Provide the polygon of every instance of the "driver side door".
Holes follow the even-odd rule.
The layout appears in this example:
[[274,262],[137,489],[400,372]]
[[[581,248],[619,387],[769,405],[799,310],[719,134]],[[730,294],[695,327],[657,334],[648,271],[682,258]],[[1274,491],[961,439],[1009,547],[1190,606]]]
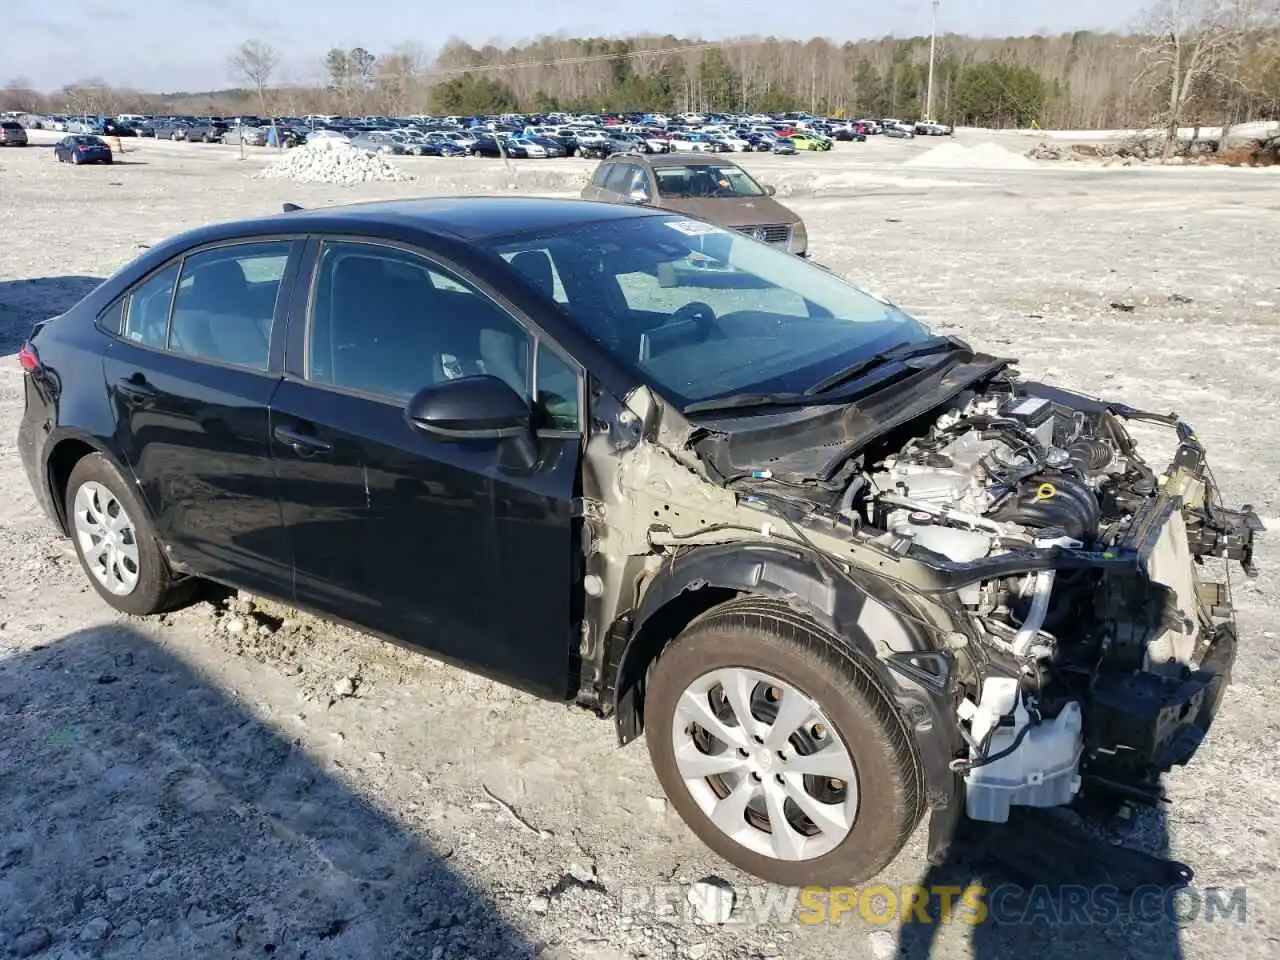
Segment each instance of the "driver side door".
[[[290,354],[270,411],[274,459],[283,520],[293,551],[297,602],[540,695],[563,698],[570,673],[574,542],[571,510],[580,448],[576,433],[539,436],[540,460],[532,469],[512,470],[502,440],[447,440],[420,431],[405,417],[405,404],[421,389],[472,374],[499,376],[527,400],[532,396],[534,357],[543,355],[531,329],[444,262],[412,250],[372,242],[324,241],[317,261],[310,303],[291,318]],[[293,324],[304,325],[303,337],[291,335]]]

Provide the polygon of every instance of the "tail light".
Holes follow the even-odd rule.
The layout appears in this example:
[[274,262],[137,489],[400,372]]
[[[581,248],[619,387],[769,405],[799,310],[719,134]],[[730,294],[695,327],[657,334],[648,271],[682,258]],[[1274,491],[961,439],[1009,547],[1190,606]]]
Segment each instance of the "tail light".
[[40,369],[41,365],[36,348],[28,340],[22,344],[17,355],[20,366],[27,372],[32,373]]

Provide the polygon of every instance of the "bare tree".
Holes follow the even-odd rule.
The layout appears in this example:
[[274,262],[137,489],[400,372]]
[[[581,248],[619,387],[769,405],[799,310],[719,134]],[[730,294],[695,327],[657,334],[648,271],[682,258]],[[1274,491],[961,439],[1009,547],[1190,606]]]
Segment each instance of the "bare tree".
[[107,113],[114,100],[114,95],[103,79],[95,77],[81,80],[63,87],[60,92],[69,113],[82,116],[95,116],[101,113]]
[[38,110],[41,98],[26,78],[18,77],[8,81],[0,95],[0,105],[6,110],[13,110],[25,112],[34,112]]
[[379,96],[379,108],[391,116],[398,116],[405,112],[407,106],[416,93],[425,58],[420,47],[413,44],[402,44],[391,53],[380,58],[376,63],[374,80]]
[[269,44],[254,38],[243,42],[230,58],[228,64],[235,78],[244,80],[257,94],[260,113],[265,116],[268,112],[266,93],[271,78],[279,62],[279,53]]
[[1140,50],[1142,69],[1134,80],[1164,100],[1162,109],[1165,131],[1164,156],[1167,160],[1177,149],[1180,129],[1195,98],[1210,85],[1225,89],[1239,85],[1243,51],[1251,30],[1256,28],[1262,8],[1256,0],[1161,0],[1148,13],[1147,32],[1151,38]]

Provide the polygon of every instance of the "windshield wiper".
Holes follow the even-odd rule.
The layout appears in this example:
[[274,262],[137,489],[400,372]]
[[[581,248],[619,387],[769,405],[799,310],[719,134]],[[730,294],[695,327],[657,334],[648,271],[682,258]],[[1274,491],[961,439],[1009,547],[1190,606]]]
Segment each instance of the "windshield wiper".
[[[772,406],[789,407],[832,405],[847,403],[856,399],[869,388],[875,390],[919,371],[905,366],[896,371],[877,378],[874,383],[860,389],[830,393],[832,387],[846,383],[890,362],[950,350],[970,351],[966,343],[956,338],[934,337],[927,340],[899,346],[864,359],[802,392],[750,393],[735,394],[696,402],[682,408],[682,413],[687,414]],[[923,369],[940,365],[948,361],[946,357],[941,357]]]
[[935,336],[921,341],[902,344],[858,361],[851,365],[821,380],[804,391],[804,396],[809,397],[824,393],[869,371],[890,362],[922,356],[946,350],[956,349],[969,351],[968,345],[958,338],[946,336]]
[[783,393],[745,393],[696,402],[682,408],[683,414],[689,414],[712,411],[729,410],[751,407],[780,406],[810,406],[823,404],[844,402],[844,398],[816,399],[803,393]]

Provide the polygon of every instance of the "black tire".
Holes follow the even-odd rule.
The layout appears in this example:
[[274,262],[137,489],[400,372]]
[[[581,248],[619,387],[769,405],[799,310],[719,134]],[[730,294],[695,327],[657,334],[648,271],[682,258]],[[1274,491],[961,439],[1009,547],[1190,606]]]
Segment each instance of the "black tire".
[[[192,597],[198,588],[200,582],[192,578],[175,579],[164,557],[148,512],[114,465],[101,454],[94,453],[84,457],[74,467],[68,480],[65,507],[72,542],[87,578],[97,592],[110,606],[126,614],[142,616],[163,612],[181,605]],[[132,591],[124,595],[113,594],[103,586],[90,569],[75,529],[75,499],[80,488],[92,480],[107,488],[121,504],[132,522],[138,557],[138,580]]]
[[[923,780],[906,729],[868,665],[811,621],[777,602],[748,598],[727,602],[696,619],[657,659],[646,682],[644,713],[646,739],[654,769],[671,803],[691,829],[712,850],[737,867],[766,881],[790,886],[855,884],[875,876],[895,859],[922,815]],[[852,828],[839,845],[825,854],[808,860],[790,861],[766,856],[742,846],[715,826],[694,800],[677,769],[671,731],[678,699],[693,681],[714,669],[738,666],[758,670],[784,681],[818,704],[851,754],[858,777],[859,803]]]

